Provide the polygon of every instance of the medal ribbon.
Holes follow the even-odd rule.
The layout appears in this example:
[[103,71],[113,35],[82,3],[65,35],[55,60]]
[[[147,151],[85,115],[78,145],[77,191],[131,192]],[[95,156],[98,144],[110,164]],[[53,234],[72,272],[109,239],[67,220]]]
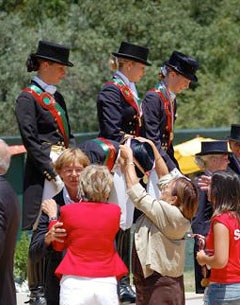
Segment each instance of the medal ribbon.
[[140,98],[139,98],[133,93],[132,89],[123,82],[124,81],[118,78],[115,77],[114,76],[113,81],[115,84],[119,84],[120,86],[124,86],[127,91],[128,89],[129,93],[126,94],[129,94],[130,93],[134,102],[137,105],[139,113],[140,111]]
[[69,130],[67,122],[66,115],[64,110],[55,100],[53,96],[46,92],[41,90],[40,88],[35,85],[30,85],[30,86],[23,89],[24,92],[26,92],[30,93],[41,107],[49,111],[55,120],[59,128],[62,135],[63,135],[65,147],[68,147],[69,141]]
[[121,92],[126,102],[135,109],[137,113],[137,118],[136,131],[136,135],[137,137],[140,133],[141,121],[141,117],[139,101],[133,94],[130,88],[121,81],[121,80],[114,78],[113,81],[108,82],[105,84],[112,84],[116,86]]
[[167,124],[166,129],[168,131],[169,135],[168,144],[168,148],[169,148],[172,142],[173,138],[173,110],[171,105],[170,103],[171,110],[169,110],[169,102],[168,100],[163,93],[159,88],[153,88],[149,90],[155,92],[159,95],[159,96],[162,101],[163,101],[165,113],[166,113],[167,120]]

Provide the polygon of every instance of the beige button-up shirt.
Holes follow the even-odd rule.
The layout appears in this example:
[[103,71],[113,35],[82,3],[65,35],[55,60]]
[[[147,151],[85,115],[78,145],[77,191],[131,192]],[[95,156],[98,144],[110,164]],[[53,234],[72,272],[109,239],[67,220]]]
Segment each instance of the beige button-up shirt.
[[135,243],[136,249],[143,271],[144,276],[145,278],[149,276],[155,271],[159,273],[163,276],[179,277],[183,274],[185,257],[185,243],[184,236],[190,228],[190,222],[186,219],[178,208],[162,200],[154,200],[139,183],[131,187],[127,192],[135,207],[142,211],[144,214],[140,216],[136,223],[135,238]]

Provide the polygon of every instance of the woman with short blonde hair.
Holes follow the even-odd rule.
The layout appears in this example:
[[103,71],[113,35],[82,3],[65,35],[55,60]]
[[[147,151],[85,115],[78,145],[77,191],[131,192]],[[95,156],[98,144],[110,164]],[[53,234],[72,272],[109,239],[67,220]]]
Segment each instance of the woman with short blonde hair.
[[29,254],[32,261],[37,263],[40,259],[44,257],[46,264],[45,279],[44,283],[46,299],[48,305],[59,305],[59,293],[60,287],[59,282],[54,273],[55,269],[62,259],[62,253],[57,253],[51,248],[51,243],[54,239],[58,239],[64,233],[62,230],[62,225],[57,224],[48,231],[49,219],[56,219],[60,208],[60,206],[72,204],[81,200],[78,189],[80,176],[82,171],[90,162],[86,155],[78,148],[69,148],[64,150],[57,160],[54,164],[54,167],[57,173],[61,178],[64,184],[63,189],[52,199],[45,200],[42,204],[42,213],[40,217],[38,225],[32,237],[29,249]]
[[82,197],[82,201],[77,203],[61,207],[59,222],[53,221],[49,224],[51,228],[58,223],[62,223],[67,234],[62,237],[62,241],[53,241],[52,244],[55,250],[60,251],[66,250],[66,254],[54,273],[61,279],[60,286],[60,305],[83,305],[87,304],[92,305],[118,305],[117,280],[127,273],[127,269],[116,251],[114,243],[115,238],[120,226],[120,219],[121,211],[118,205],[111,203],[107,203],[113,181],[112,176],[107,167],[100,165],[89,165],[81,173],[79,185],[79,190]]
[[89,165],[90,163],[90,161],[86,154],[82,152],[79,148],[68,148],[62,153],[54,163],[54,168],[59,175],[63,167],[65,167],[69,166],[77,161],[77,162],[81,164],[83,168]]
[[89,201],[106,202],[110,194],[113,182],[113,178],[110,172],[106,166],[93,165],[89,165],[81,174],[81,177],[79,187],[79,191],[81,195],[83,198],[88,200]]

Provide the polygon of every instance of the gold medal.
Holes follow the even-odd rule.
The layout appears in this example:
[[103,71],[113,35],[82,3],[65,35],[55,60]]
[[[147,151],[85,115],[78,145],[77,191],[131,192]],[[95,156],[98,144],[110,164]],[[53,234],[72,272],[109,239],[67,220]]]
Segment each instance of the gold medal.
[[170,132],[169,136],[171,143],[173,141],[174,137],[174,136],[173,132]]
[[146,174],[143,176],[143,180],[144,184],[147,184],[148,182],[148,176]]
[[207,278],[203,278],[201,281],[201,286],[203,287],[207,287],[209,283],[209,279]]

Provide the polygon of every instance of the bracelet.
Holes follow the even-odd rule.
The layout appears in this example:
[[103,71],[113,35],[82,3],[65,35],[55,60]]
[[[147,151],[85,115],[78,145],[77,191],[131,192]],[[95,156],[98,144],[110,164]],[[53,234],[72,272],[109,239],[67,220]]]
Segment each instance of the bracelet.
[[132,165],[135,166],[134,162],[128,162],[127,161],[126,166],[128,165]]

